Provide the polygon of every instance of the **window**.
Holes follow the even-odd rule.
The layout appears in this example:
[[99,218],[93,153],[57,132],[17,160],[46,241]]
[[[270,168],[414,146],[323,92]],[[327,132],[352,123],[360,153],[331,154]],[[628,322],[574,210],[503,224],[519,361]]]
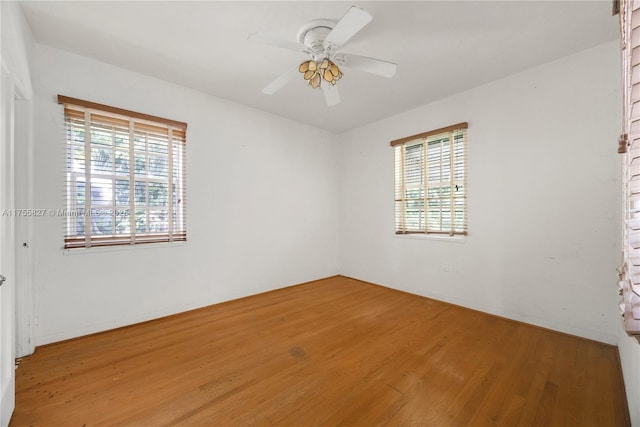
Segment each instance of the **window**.
[[466,168],[466,136],[467,122],[392,141],[395,158],[395,226],[396,234],[406,234],[417,233],[426,234],[467,235],[467,210],[466,205],[467,191]]
[[640,2],[622,1],[620,9],[620,19],[622,34],[623,95],[623,126],[622,135],[619,141],[618,152],[624,154],[622,179],[623,185],[624,214],[623,239],[623,263],[620,269],[620,290],[623,297],[621,308],[624,318],[625,331],[640,340],[640,113],[640,14]]
[[64,105],[66,136],[66,208],[63,214],[66,218],[64,248],[72,248],[182,241],[186,241],[186,124],[59,95],[57,102]]

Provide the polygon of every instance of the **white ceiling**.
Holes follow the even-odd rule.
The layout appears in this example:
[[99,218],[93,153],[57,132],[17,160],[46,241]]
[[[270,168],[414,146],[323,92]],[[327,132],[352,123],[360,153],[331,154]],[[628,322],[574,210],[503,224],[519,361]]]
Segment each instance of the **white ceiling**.
[[[25,1],[21,4],[37,41],[240,103],[338,133],[387,117],[548,61],[618,38],[617,17],[611,17],[611,0],[595,1],[412,1],[408,2],[390,1],[351,2],[332,1],[274,2],[203,2],[107,2]],[[262,95],[261,89],[288,69],[297,67],[304,57],[282,49],[248,42],[246,37],[257,30],[293,41],[300,26],[314,18],[340,19],[352,4],[361,7],[373,14],[373,21],[351,40],[341,51],[389,60],[398,64],[398,72],[391,80],[348,69],[338,85],[342,100],[338,106],[327,107],[321,92],[310,88],[301,77],[273,95]]]

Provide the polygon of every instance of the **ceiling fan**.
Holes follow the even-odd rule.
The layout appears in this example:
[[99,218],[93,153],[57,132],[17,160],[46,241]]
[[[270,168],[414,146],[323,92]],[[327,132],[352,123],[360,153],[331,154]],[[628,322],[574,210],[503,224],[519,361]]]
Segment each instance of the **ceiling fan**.
[[309,59],[301,63],[297,69],[293,68],[278,77],[261,91],[265,94],[273,94],[300,74],[312,88],[319,88],[323,91],[327,105],[332,106],[341,102],[336,83],[343,76],[342,67],[354,69],[389,78],[393,76],[397,69],[397,64],[384,60],[341,52],[340,50],[348,41],[371,21],[372,17],[366,10],[352,6],[338,22],[325,19],[313,20],[303,25],[297,33],[297,43],[292,41],[280,39],[263,33],[254,33],[247,37],[250,41],[277,47],[308,55]]

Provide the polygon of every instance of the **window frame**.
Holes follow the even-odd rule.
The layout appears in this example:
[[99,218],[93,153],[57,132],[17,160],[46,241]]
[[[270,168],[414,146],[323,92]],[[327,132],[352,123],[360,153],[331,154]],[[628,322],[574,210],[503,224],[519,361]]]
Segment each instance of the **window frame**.
[[[183,242],[187,241],[186,206],[186,123],[69,97],[58,94],[58,103],[64,105],[65,141],[65,208],[60,215],[65,217],[64,228],[64,250],[70,249],[122,246],[133,246],[142,244]],[[108,151],[111,155],[108,166],[101,170],[95,165],[94,150]],[[121,203],[117,196],[119,183],[126,195],[126,201]],[[93,139],[101,133],[108,142],[104,145]],[[151,199],[152,186],[160,194],[155,201]],[[135,196],[144,185],[144,200]],[[143,170],[139,173],[138,162],[142,157]],[[109,231],[100,230],[105,223]],[[140,229],[140,223],[144,224],[144,230]],[[117,162],[120,157],[125,162]],[[118,222],[118,215],[123,218]]]
[[[394,150],[394,199],[395,235],[413,235],[452,239],[453,238],[461,239],[468,234],[467,218],[467,168],[468,158],[466,150],[468,122],[464,122],[395,140],[390,143]],[[408,150],[419,145],[420,151],[417,159],[413,159],[413,173],[419,171],[419,181],[412,184],[408,183],[410,173],[407,156]],[[407,219],[410,202],[416,206],[417,215],[412,221]],[[410,185],[418,192],[418,197],[407,197],[407,191]],[[432,158],[432,153],[439,150],[440,160]],[[431,196],[431,190],[437,188],[439,195]],[[438,145],[432,152],[429,145]],[[434,171],[440,175],[432,180]],[[434,218],[440,223],[434,227]],[[443,189],[447,190],[448,195],[443,195]],[[461,190],[463,194],[455,194]],[[449,216],[445,218],[446,211]]]

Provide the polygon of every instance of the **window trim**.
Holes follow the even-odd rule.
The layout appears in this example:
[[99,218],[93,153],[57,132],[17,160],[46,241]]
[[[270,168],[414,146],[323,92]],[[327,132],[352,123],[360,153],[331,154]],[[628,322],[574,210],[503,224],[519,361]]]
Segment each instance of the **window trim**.
[[[91,182],[94,176],[98,179],[110,179],[115,183],[118,179],[128,181],[130,187],[128,207],[132,230],[125,234],[112,234],[104,236],[89,232],[81,235],[71,234],[70,221],[80,213],[71,207],[76,205],[69,194],[70,176],[78,173],[69,170],[68,162],[65,168],[65,198],[66,208],[64,250],[148,245],[162,243],[187,242],[186,207],[186,123],[70,97],[58,95],[58,103],[64,106],[65,128],[69,120],[75,120],[85,125],[85,136],[94,125],[105,124],[117,126],[128,132],[128,147],[112,148],[115,152],[128,152],[128,173],[124,175],[113,175],[91,171],[90,165],[91,149],[91,138],[86,139],[82,142],[84,150],[84,168],[85,182]],[[134,188],[138,180],[147,184],[167,182],[167,204],[164,208],[169,214],[166,232],[155,232],[148,230],[140,232],[133,229],[135,222],[134,213],[139,210],[152,212],[148,199],[143,207],[138,207],[134,201]],[[147,139],[147,132],[166,139],[167,150],[166,157],[167,180],[146,175],[138,177],[133,166],[135,155],[134,140],[136,132],[142,132]],[[106,209],[85,198],[84,212],[105,210]],[[85,215],[85,230],[91,229],[91,220],[92,215]],[[70,141],[67,133],[65,137],[65,153],[69,156]],[[118,209],[114,198],[106,210]],[[175,167],[179,168],[179,180],[175,178],[173,172]],[[172,182],[176,185],[179,192],[174,198]],[[146,154],[149,149],[144,141]],[[163,210],[161,205],[155,210]],[[174,225],[179,225],[178,229],[174,229]]]
[[68,104],[88,109],[97,110],[110,113],[153,122],[160,123],[178,128],[185,131],[187,130],[187,123],[133,111],[79,99],[61,95],[57,95],[58,104]]
[[462,122],[460,123],[440,128],[433,130],[410,136],[391,141],[390,143],[391,147],[413,141],[417,139],[423,139],[427,137],[461,129],[468,129],[468,122]]

